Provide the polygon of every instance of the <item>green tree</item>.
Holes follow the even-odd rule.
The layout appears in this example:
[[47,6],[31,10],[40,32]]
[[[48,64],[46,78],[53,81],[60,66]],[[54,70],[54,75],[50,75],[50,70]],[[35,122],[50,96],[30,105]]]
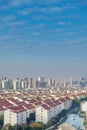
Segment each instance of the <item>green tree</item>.
[[44,130],[45,128],[45,124],[44,124],[41,122],[36,122],[38,123],[34,123],[29,126],[31,126],[31,130]]
[[2,115],[0,115],[0,128],[2,128],[4,120],[4,116]]
[[12,128],[12,130],[19,130],[19,128],[17,124],[15,124]]
[[6,130],[6,128],[4,127],[0,130]]
[[87,101],[87,97],[83,98],[81,98],[80,101]]
[[64,111],[63,109],[59,115],[60,118],[66,116],[67,112],[68,111],[64,109]]
[[47,128],[48,128],[56,124],[57,122],[58,121],[54,118],[53,118],[47,122],[46,127]]
[[13,127],[10,125],[8,128],[8,130],[13,130]]
[[80,99],[76,98],[74,98],[74,100],[72,102],[72,108],[80,107],[80,101],[81,103]]
[[23,125],[25,126],[22,126],[22,130],[31,130],[31,127],[27,125]]

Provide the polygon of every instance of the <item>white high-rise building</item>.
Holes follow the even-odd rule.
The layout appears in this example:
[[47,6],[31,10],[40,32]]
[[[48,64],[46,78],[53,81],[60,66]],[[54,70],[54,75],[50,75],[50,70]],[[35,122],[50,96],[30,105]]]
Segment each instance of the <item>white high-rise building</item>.
[[24,80],[24,88],[27,89],[29,84],[28,81],[29,80]]
[[66,78],[64,78],[63,85],[65,88],[67,86],[66,82]]
[[2,87],[2,81],[0,79],[0,90]]
[[24,80],[21,80],[21,89],[24,89]]
[[33,79],[31,78],[30,77],[29,82],[28,88],[32,88],[33,86]]
[[2,83],[2,89],[9,89],[11,85],[10,81],[8,80],[2,80],[1,85]]
[[48,86],[50,87],[54,86],[53,85],[51,77],[48,81]]
[[5,87],[5,80],[2,80],[2,89],[6,88]]
[[38,82],[44,82],[44,77],[42,76],[40,77],[38,77]]
[[33,87],[34,89],[38,87],[38,80],[34,80],[33,83]]
[[74,86],[73,85],[73,77],[71,77],[70,80],[70,87]]
[[20,82],[20,88],[23,89],[27,89],[29,84],[28,80],[23,80],[23,78]]
[[13,89],[16,90],[21,88],[21,84],[20,80],[13,80]]

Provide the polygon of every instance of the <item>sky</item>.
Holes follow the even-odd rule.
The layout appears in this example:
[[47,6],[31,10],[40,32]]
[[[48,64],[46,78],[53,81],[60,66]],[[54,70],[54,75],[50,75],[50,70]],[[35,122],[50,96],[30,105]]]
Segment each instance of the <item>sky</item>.
[[76,78],[79,78],[83,76],[87,77],[87,0],[0,0],[0,76],[15,77],[37,77],[41,75],[42,75],[46,77],[52,77],[58,79],[62,79],[60,78],[67,77],[65,78],[72,76]]

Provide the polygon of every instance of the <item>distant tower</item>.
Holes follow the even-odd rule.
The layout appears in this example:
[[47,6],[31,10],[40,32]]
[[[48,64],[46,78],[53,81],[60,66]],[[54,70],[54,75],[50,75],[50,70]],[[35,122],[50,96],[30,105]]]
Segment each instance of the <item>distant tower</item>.
[[44,77],[42,76],[40,77],[38,77],[38,81],[40,82],[44,82]]
[[21,88],[21,84],[20,80],[16,79],[17,80],[13,80],[13,89],[16,90]]
[[33,79],[31,78],[30,77],[29,82],[28,88],[33,88]]
[[73,77],[71,77],[70,80],[70,87],[74,86],[73,85]]
[[64,78],[63,85],[64,87],[68,86],[66,84],[66,78]]
[[33,80],[33,87],[34,89],[38,88],[38,80]]
[[48,81],[48,86],[50,87],[54,86],[53,85],[51,77]]
[[[24,89],[24,80],[22,78],[21,83],[21,89]],[[15,84],[15,83],[14,82],[14,84]]]
[[60,79],[57,83],[57,87],[60,88],[61,84],[60,86]]

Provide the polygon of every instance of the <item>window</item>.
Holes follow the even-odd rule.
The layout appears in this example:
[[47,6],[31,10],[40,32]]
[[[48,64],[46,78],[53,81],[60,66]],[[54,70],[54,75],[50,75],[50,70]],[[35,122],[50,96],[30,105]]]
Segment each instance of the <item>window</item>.
[[43,108],[41,108],[41,112],[43,112]]

